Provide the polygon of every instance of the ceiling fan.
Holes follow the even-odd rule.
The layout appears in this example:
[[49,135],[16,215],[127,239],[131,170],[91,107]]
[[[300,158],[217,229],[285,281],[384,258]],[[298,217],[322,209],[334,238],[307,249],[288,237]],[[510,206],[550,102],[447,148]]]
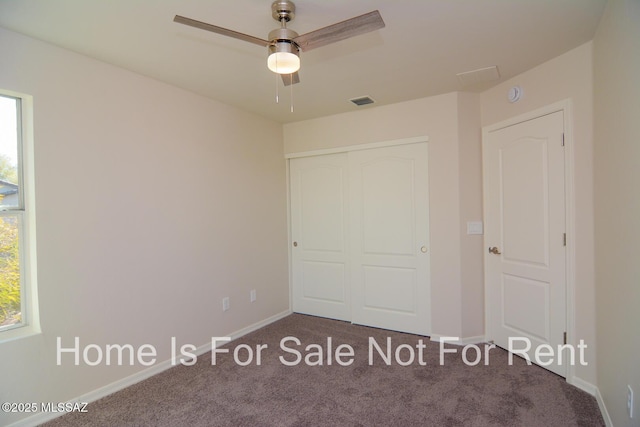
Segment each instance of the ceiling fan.
[[276,0],[271,4],[272,17],[280,23],[280,27],[270,32],[267,40],[178,15],[174,16],[174,22],[209,31],[259,45],[268,48],[269,54],[267,64],[270,70],[281,75],[285,86],[300,82],[298,72],[300,65],[299,51],[303,52],[382,28],[386,25],[377,10],[301,35],[286,27],[287,23],[295,18],[295,4],[288,0]]

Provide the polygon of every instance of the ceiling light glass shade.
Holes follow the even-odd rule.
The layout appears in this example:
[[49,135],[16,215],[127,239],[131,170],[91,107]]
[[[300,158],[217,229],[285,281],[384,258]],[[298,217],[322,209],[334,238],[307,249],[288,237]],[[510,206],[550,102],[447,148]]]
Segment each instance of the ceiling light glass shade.
[[280,74],[291,74],[297,72],[300,68],[300,59],[298,55],[298,47],[294,44],[288,41],[280,41],[269,46],[269,54],[267,63],[268,67],[272,72]]

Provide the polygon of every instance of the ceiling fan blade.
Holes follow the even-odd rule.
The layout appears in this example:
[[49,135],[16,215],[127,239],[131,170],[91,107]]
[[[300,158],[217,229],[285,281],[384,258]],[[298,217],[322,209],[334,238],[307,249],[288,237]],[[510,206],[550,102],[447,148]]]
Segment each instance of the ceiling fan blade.
[[296,84],[300,82],[300,80],[298,72],[296,72],[292,74],[283,74],[281,75],[284,85],[285,86],[289,86],[293,84]]
[[366,14],[343,21],[296,37],[293,41],[300,47],[302,51],[306,51],[336,42],[372,31],[383,28],[385,24],[379,12],[376,10]]
[[262,46],[266,46],[270,43],[266,40],[231,30],[206,23],[178,15],[174,16],[174,22],[190,26],[212,32],[245,41]]

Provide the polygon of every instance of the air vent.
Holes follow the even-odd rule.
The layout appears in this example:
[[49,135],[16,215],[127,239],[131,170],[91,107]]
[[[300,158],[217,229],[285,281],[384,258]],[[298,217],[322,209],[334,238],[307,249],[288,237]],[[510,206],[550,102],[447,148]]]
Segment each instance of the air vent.
[[375,102],[372,98],[368,96],[363,96],[365,97],[361,97],[350,99],[350,103],[351,102],[357,106],[361,106],[365,105],[372,104]]

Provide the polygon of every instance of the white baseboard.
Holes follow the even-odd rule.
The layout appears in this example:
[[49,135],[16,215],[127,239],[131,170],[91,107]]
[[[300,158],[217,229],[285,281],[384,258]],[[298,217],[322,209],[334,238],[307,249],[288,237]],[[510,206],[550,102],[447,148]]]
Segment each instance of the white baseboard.
[[[277,321],[293,313],[291,310],[286,310],[268,318],[255,323],[228,335],[232,341],[268,325]],[[207,351],[211,350],[210,346]]]
[[446,338],[445,342],[451,344],[463,346],[464,345],[473,344],[477,344],[485,342],[485,336],[479,336],[462,338],[433,334],[430,337],[430,341],[441,342],[443,338]]
[[[106,396],[126,388],[176,366],[179,362],[168,359],[148,368],[87,393],[73,399],[69,399],[68,402],[94,402]],[[279,320],[291,314],[290,309],[226,335],[233,341],[245,335]],[[23,419],[11,424],[6,427],[34,427],[63,415],[65,413],[48,412],[44,413],[39,413]],[[212,350],[211,341],[198,347],[193,353],[198,357]]]
[[603,399],[598,388],[596,386],[595,391],[595,396],[600,410],[604,420],[607,427],[612,427],[614,426]]
[[460,341],[461,345],[476,344],[485,343],[486,339],[484,335],[482,336],[478,336],[462,338]]
[[586,392],[595,397],[598,390],[596,386],[588,382],[583,380],[580,378],[574,376],[571,380],[567,379],[569,383]]

